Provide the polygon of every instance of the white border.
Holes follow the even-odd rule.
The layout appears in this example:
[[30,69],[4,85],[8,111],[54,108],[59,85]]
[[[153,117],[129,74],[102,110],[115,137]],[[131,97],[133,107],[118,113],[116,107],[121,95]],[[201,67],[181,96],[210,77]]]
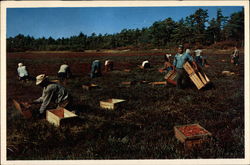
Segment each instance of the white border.
[[[147,165],[178,164],[250,164],[249,137],[250,128],[249,123],[250,116],[249,115],[249,47],[249,1],[181,1],[94,1],[45,1],[2,1],[1,4],[1,63],[0,72],[1,70],[1,84],[0,88],[1,94],[1,150],[1,164],[38,164],[89,164],[87,165],[98,164],[108,165],[117,164],[143,164]],[[159,6],[244,6],[245,12],[245,159],[195,159],[175,160],[171,159],[167,160],[80,160],[48,161],[7,161],[6,158],[6,93],[6,13],[6,8],[14,8],[18,7],[22,8],[39,7],[98,7],[123,7],[128,6],[132,7],[146,6],[150,6],[154,7]]]

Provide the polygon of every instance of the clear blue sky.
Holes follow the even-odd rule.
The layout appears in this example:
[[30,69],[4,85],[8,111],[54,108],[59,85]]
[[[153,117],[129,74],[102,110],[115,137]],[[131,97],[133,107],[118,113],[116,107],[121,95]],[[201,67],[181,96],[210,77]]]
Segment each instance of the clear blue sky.
[[56,39],[64,37],[65,38],[75,35],[77,35],[81,32],[88,35],[91,35],[91,33],[102,34],[106,33],[111,34],[117,33],[124,29],[133,29],[147,27],[151,26],[155,21],[159,21],[171,17],[175,21],[179,21],[180,19],[190,15],[200,8],[208,10],[209,19],[215,18],[217,9],[221,7],[223,16],[229,16],[235,12],[241,11],[243,7],[237,6],[223,6],[217,7],[214,7],[97,7],[65,8],[7,8],[7,37],[13,37],[19,34],[29,35],[36,38],[43,37],[47,38],[51,36]]

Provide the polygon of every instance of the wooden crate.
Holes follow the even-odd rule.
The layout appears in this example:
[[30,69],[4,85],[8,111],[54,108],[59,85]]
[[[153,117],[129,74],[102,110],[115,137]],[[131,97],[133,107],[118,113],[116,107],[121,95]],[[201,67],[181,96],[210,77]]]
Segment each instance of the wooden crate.
[[60,80],[49,80],[52,82],[56,83],[60,83]]
[[130,72],[132,70],[130,69],[124,69],[124,72]]
[[100,107],[104,109],[108,109],[113,110],[118,108],[121,104],[125,102],[125,100],[121,99],[117,99],[111,98],[113,99],[103,100],[105,101],[100,101]]
[[63,124],[64,123],[70,122],[79,117],[75,114],[63,108],[59,108],[61,109],[57,109],[47,110],[46,113],[46,120],[51,123],[55,125],[55,126],[59,126]]
[[26,105],[23,103],[22,102],[20,103],[14,99],[12,100],[13,102],[13,104],[15,108],[16,109],[27,119],[31,118],[32,116],[32,112],[30,108],[30,105]]
[[186,71],[189,75],[189,76],[192,81],[196,86],[199,90],[200,89],[207,85],[210,81],[204,72],[199,71],[195,71],[192,67],[189,62],[186,62],[183,66]]
[[168,83],[175,85],[177,84],[176,79],[176,71],[172,70],[170,70],[164,78],[165,78]]
[[196,146],[200,146],[202,143],[207,142],[210,136],[212,136],[212,134],[204,128],[202,127],[198,124],[187,124],[189,125],[174,126],[175,137],[182,143],[183,143],[186,148],[191,148]]
[[226,71],[222,71],[222,75],[231,76],[236,74],[234,72]]
[[90,90],[99,88],[99,86],[95,84],[94,84],[90,83],[92,84],[86,84],[82,85],[82,88],[85,90]]
[[161,81],[157,82],[151,82],[150,84],[153,86],[166,86],[167,84],[167,82],[165,81]]

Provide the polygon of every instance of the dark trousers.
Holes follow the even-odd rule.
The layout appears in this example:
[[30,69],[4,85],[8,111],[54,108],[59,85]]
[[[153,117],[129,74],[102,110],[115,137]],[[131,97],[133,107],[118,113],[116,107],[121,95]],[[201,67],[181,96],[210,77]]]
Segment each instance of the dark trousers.
[[64,81],[65,78],[66,80],[67,74],[64,72],[59,72],[58,74],[58,78],[62,81]]
[[177,76],[176,74],[177,83],[177,87],[178,89],[182,89],[186,86],[187,82],[187,75],[186,71],[182,68],[182,69],[177,68],[176,70]]

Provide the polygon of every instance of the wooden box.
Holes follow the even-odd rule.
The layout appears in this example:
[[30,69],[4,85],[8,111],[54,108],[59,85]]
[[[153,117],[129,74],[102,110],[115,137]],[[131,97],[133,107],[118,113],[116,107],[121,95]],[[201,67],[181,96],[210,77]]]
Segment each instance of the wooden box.
[[176,79],[176,71],[172,70],[170,70],[164,78],[165,78],[168,83],[175,85],[177,84]]
[[124,69],[124,72],[130,72],[132,70],[130,69]]
[[126,101],[122,99],[115,99],[111,98],[113,99],[103,100],[105,101],[100,101],[100,107],[104,109],[108,109],[113,110],[117,108],[124,102]]
[[166,86],[167,84],[167,82],[165,81],[160,81],[158,82],[153,82],[149,83],[153,85],[151,86]]
[[189,63],[190,62],[186,62],[183,66],[186,71],[189,75],[189,76],[192,81],[196,86],[199,89],[203,88],[206,84],[207,85],[210,81],[204,72],[195,71]]
[[27,119],[28,119],[32,117],[32,113],[31,109],[29,109],[31,105],[26,104],[21,102],[20,104],[18,101],[17,101],[13,99],[12,102],[13,100],[13,104],[15,108],[16,109]]
[[208,141],[209,137],[213,135],[208,131],[202,127],[198,124],[188,124],[190,125],[174,126],[175,137],[179,140],[179,141],[183,143],[186,148],[191,148],[196,146],[200,146],[203,143],[207,141]]
[[61,83],[60,80],[49,80],[52,82],[57,83]]
[[61,109],[57,109],[47,110],[46,113],[46,120],[51,123],[55,125],[55,126],[59,126],[63,124],[64,123],[70,122],[79,117],[75,114],[63,108],[59,108]]
[[82,88],[86,90],[90,90],[99,88],[99,86],[95,84],[91,84],[93,83],[89,84],[86,84],[82,85]]

